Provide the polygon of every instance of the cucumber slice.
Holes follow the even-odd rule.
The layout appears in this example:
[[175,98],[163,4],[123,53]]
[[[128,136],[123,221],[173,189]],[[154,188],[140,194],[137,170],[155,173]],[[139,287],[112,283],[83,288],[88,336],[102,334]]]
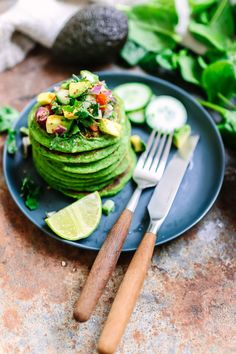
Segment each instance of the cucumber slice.
[[137,124],[141,124],[145,122],[145,112],[143,108],[142,110],[134,111],[128,113],[128,117],[130,121]]
[[163,132],[168,133],[172,133],[174,130],[179,128],[185,124],[187,120],[187,112],[184,106],[180,101],[175,98],[171,96],[161,95],[163,96],[154,97],[151,101],[146,108],[146,119],[147,123],[152,129]]
[[99,82],[99,78],[98,75],[96,75],[91,72],[87,70],[82,70],[80,73],[80,74],[82,78],[87,80],[94,84],[98,82]]
[[69,92],[68,90],[62,89],[60,90],[56,93],[57,100],[62,104],[65,104],[66,105],[70,103]]
[[123,100],[124,104],[125,111],[129,112],[143,109],[149,102],[152,96],[152,91],[147,85],[140,83],[126,83],[128,84],[123,84],[115,88],[114,92]]

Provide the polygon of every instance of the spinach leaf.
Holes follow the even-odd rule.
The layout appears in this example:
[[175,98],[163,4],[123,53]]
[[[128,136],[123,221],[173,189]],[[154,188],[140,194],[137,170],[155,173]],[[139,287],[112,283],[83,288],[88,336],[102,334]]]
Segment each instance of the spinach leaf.
[[213,5],[217,3],[217,0],[189,0],[190,8],[191,6],[192,13],[201,13],[208,9]]
[[9,129],[8,131],[7,142],[6,140],[7,148],[8,153],[14,155],[17,150],[16,141],[15,134],[16,136],[16,131],[12,129]]
[[221,114],[222,118],[222,120],[217,125],[218,128],[225,142],[230,146],[234,148],[236,148],[236,110],[232,110],[232,111],[210,102],[204,101],[200,101],[200,103],[204,106],[217,112]]
[[156,55],[156,62],[162,67],[168,70],[173,70],[177,68],[178,59],[178,55],[171,50],[169,49],[167,49]]
[[218,94],[220,93],[227,97],[232,97],[236,92],[236,67],[231,62],[226,60],[221,60],[223,61],[218,61],[207,66],[202,75],[202,84],[206,91],[210,101],[218,100]]
[[208,24],[203,24],[199,23],[194,20],[191,21],[189,27],[190,31],[197,39],[202,41],[202,42],[214,47],[221,51],[225,50],[226,43],[231,40],[234,32],[234,24],[232,10],[228,0],[220,0],[216,9],[211,19]]
[[136,5],[132,7],[128,14],[129,18],[135,19],[137,21],[147,24],[149,24],[151,28],[156,28],[156,31],[161,33],[170,35],[175,37],[174,29],[178,22],[178,16],[175,7],[175,0],[152,0],[145,4]]
[[12,128],[14,121],[18,118],[19,114],[19,112],[13,108],[9,106],[5,106],[0,108],[0,132],[2,132],[7,131],[7,130]]
[[172,38],[173,40],[178,41],[179,39],[178,35],[175,32],[175,27],[178,22],[178,18],[177,13],[175,7],[175,0],[154,0],[144,4],[134,5],[128,15],[130,19],[137,21],[140,25],[145,27],[153,31],[163,34]]
[[150,29],[145,28],[141,26],[138,22],[131,20],[129,22],[129,33],[128,37],[129,39],[145,49],[147,51],[160,52],[165,49],[168,48],[174,48],[176,44],[174,40],[171,38],[167,36],[162,34],[158,34]]
[[22,181],[21,188],[22,198],[24,199],[25,203],[25,204],[30,210],[34,210],[38,208],[39,198],[42,190],[41,189],[30,177],[24,177]]
[[202,70],[196,58],[189,54],[188,54],[186,50],[183,50],[179,52],[178,63],[180,69],[181,75],[185,81],[198,85],[200,85]]
[[142,58],[146,55],[147,51],[147,50],[130,40],[128,40],[123,47],[121,52],[121,56],[129,65],[133,66],[139,63]]

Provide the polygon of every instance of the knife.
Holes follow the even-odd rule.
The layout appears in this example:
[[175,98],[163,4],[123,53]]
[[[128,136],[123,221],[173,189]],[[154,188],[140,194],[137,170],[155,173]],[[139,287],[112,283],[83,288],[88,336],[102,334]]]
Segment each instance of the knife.
[[97,349],[100,354],[109,354],[114,353],[119,343],[131,315],[137,299],[141,290],[152,256],[156,241],[157,233],[165,220],[170,210],[191,159],[199,140],[199,136],[195,135],[188,138],[185,144],[174,156],[168,164],[161,180],[155,189],[151,199],[148,205],[148,210],[150,217],[150,223],[147,231],[133,257],[126,273],[117,293],[99,340]]

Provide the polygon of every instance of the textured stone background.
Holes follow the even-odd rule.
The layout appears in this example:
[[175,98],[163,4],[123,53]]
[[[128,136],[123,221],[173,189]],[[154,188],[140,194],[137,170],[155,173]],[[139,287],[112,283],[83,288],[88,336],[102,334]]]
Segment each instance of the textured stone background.
[[[203,220],[189,232],[176,240],[156,250],[143,290],[117,353],[132,354],[231,354],[236,353],[235,332],[235,317],[236,303],[233,290],[235,285],[234,279],[235,263],[234,245],[236,232],[235,206],[236,202],[236,164],[235,153],[229,151],[224,185],[219,197],[213,208]],[[96,254],[67,247],[47,237],[34,227],[21,213],[11,199],[0,170],[0,353],[65,354],[86,354],[95,353],[96,342],[111,305],[114,296],[130,260],[130,255],[123,255],[91,320],[83,324],[76,323],[72,318],[73,305],[82,287]],[[52,62],[47,52],[37,48],[27,60],[10,71],[0,74],[0,105],[9,104],[21,109],[41,90],[56,82],[66,78],[74,72],[78,72],[79,68],[64,68]],[[4,140],[1,136],[1,151]]]

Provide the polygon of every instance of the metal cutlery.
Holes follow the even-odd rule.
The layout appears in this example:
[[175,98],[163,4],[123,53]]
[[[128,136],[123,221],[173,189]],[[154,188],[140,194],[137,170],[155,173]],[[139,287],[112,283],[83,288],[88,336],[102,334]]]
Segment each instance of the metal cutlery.
[[167,161],[172,141],[172,135],[163,134],[152,131],[148,141],[146,150],[140,157],[133,174],[133,180],[137,183],[137,187],[124,210],[110,231],[99,252],[95,260],[78,300],[75,305],[74,312],[75,319],[82,322],[88,320],[98,302],[109,279],[116,265],[131,224],[133,214],[138,204],[143,189],[155,186],[160,180],[163,174]]
[[150,217],[150,223],[145,235],[133,257],[115,298],[103,330],[98,343],[98,352],[104,354],[109,354],[114,353],[119,343],[131,315],[137,299],[141,290],[152,256],[156,241],[156,235],[168,214],[193,154],[199,140],[199,136],[191,136],[188,140],[182,150],[176,153],[169,163],[159,184],[158,184],[148,205],[148,209]]

